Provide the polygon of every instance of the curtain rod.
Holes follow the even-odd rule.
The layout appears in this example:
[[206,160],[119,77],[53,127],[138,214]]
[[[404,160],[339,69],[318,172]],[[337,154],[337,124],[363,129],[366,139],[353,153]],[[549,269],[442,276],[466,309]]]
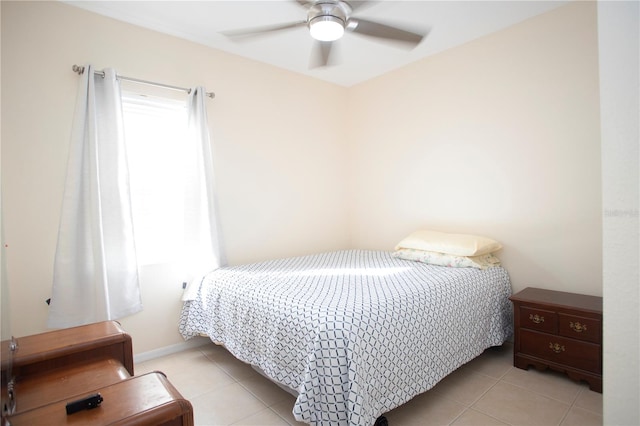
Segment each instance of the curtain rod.
[[[117,79],[129,81],[137,83],[161,87],[173,90],[182,91],[189,93],[191,92],[191,88],[186,88],[159,83],[153,82],[125,76],[117,75]],[[72,68],[73,71],[80,75],[84,73],[85,67],[83,66],[73,65]],[[206,96],[207,96],[213,99],[215,96],[215,92],[205,92]],[[100,75],[104,77],[104,71],[95,70],[94,73]]]

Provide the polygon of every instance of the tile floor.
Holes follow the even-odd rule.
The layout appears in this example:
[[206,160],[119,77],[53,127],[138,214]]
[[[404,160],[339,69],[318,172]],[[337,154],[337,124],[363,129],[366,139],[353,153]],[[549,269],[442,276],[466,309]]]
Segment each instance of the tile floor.
[[[581,426],[602,425],[602,395],[589,390],[587,385],[574,382],[562,375],[552,372],[525,371],[512,367],[512,345],[506,344],[501,348],[490,349],[440,382],[434,388],[386,414],[390,426],[431,425],[577,425]],[[258,374],[249,366],[237,360],[222,347],[212,344],[140,363],[135,366],[137,375],[152,371],[163,371],[172,383],[194,406],[195,425],[302,425],[291,414],[295,398]]]

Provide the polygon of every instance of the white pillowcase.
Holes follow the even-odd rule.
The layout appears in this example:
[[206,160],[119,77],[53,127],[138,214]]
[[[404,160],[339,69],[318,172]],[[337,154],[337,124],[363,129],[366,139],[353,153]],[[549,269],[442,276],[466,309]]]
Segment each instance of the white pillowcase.
[[500,260],[494,254],[490,253],[477,256],[459,256],[435,252],[412,249],[400,249],[392,253],[393,256],[401,259],[415,261],[432,265],[461,268],[468,267],[480,269],[485,269],[500,266]]
[[448,254],[458,256],[478,256],[494,252],[499,250],[503,247],[496,241],[487,237],[464,234],[453,234],[436,231],[426,230],[421,230],[413,233],[399,242],[395,249],[411,249]]

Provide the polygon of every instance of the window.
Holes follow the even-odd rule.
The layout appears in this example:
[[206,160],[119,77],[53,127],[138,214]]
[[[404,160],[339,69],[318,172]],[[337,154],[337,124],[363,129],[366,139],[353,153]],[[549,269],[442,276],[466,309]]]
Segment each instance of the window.
[[184,179],[182,173],[184,161],[182,141],[187,133],[187,115],[185,102],[171,99],[153,97],[127,92],[122,93],[125,136],[129,166],[131,195],[134,229],[138,261],[140,265],[171,262],[178,258],[183,239],[184,216],[182,199]]

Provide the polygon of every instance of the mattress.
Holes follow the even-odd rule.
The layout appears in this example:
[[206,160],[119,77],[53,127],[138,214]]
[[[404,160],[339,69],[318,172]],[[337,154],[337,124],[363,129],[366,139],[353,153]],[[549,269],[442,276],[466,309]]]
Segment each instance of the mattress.
[[345,250],[216,269],[205,277],[184,303],[179,328],[184,338],[205,334],[213,341],[222,344],[238,359],[256,366],[274,381],[298,392],[293,412],[296,419],[314,425],[373,425],[376,418],[431,388],[451,372],[479,355],[488,347],[501,345],[512,333],[511,287],[507,271],[500,266],[483,270],[471,268],[448,268],[395,258],[390,251]]

